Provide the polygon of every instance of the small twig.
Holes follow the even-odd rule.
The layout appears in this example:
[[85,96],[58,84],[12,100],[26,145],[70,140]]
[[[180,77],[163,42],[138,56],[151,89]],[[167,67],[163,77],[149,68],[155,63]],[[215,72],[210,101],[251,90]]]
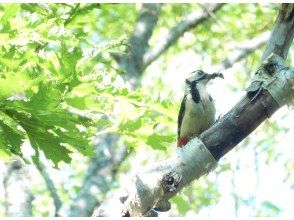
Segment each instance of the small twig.
[[[74,7],[72,7],[72,8],[67,19],[66,19],[64,23],[64,27],[71,22],[76,15],[75,13],[79,7],[80,5],[80,3],[79,3]],[[43,44],[38,46],[36,49],[36,52],[38,52],[44,48],[48,45],[48,42],[47,42]]]
[[75,16],[76,16],[75,12],[76,12],[80,5],[80,3],[77,3],[79,4],[75,4],[77,5],[73,8],[72,9],[70,12],[70,13],[67,19],[65,20],[64,25],[65,26],[72,21]]

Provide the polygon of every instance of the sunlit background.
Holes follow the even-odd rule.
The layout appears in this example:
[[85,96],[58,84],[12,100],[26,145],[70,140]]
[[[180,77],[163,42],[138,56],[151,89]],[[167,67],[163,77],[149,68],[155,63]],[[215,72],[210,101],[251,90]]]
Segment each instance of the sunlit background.
[[[147,164],[164,159],[174,152],[176,144],[177,114],[184,91],[184,79],[190,72],[199,69],[209,72],[221,71],[224,75],[224,79],[215,79],[208,89],[216,103],[217,117],[224,115],[245,95],[244,91],[259,64],[264,46],[259,47],[229,68],[225,68],[221,65],[222,61],[240,51],[246,42],[248,47],[252,44],[251,40],[272,29],[278,10],[277,4],[232,4],[224,6],[210,17],[208,21],[186,32],[164,53],[147,67],[137,88],[152,100],[170,100],[167,108],[160,109],[157,104],[153,107],[174,119],[170,120],[162,116],[155,126],[145,121],[141,126],[139,134],[144,133],[148,135],[157,132],[173,138],[171,143],[164,142],[162,147],[154,148],[138,135],[136,140],[124,134],[116,144],[127,146],[129,156],[116,166],[117,172],[114,179],[105,179],[110,188],[105,191],[92,184],[89,191],[101,201],[109,196],[113,190],[126,182],[130,176]],[[293,214],[294,196],[293,158],[294,154],[294,117],[291,107],[283,107],[261,125],[248,137],[221,159],[216,170],[194,182],[171,200],[172,206],[170,212],[160,213],[160,216],[234,217],[274,216],[285,217]],[[36,41],[47,42],[38,34],[40,30],[19,22],[23,20],[37,21],[55,38],[41,51],[39,56],[50,57],[50,50],[58,50],[59,41],[63,36],[66,43],[73,28],[78,28],[81,33],[81,40],[74,39],[69,44],[76,43],[82,47],[85,60],[92,52],[91,45],[97,45],[102,47],[120,39],[128,40],[133,30],[139,11],[143,8],[141,4],[101,5],[84,13],[77,14],[76,19],[63,29],[60,23],[43,25],[46,20],[40,11],[25,11],[24,7],[11,17],[10,23],[20,26],[18,47],[26,46],[25,31],[32,33],[27,38],[36,37]],[[72,160],[70,164],[61,162],[58,169],[53,168],[53,164],[41,154],[41,158],[62,202],[62,213],[68,213],[72,203],[79,195],[90,161],[88,157],[75,152],[71,154]],[[32,216],[54,216],[55,208],[52,198],[44,181],[44,177],[34,164],[25,165],[30,178],[28,179],[32,194]],[[148,45],[151,45],[164,40],[170,29],[184,19],[186,14],[203,9],[199,4],[164,4],[161,8],[161,13]],[[93,60],[94,65],[117,76],[116,83],[131,88],[130,82],[122,80],[125,76],[118,71],[121,69],[108,52],[123,52],[126,48],[123,44],[119,46],[105,50],[102,55]],[[111,109],[115,121],[137,120],[141,113],[126,101],[119,100]],[[64,5],[43,5],[47,13],[54,12],[54,16],[62,18],[68,16],[71,7]],[[7,192],[4,185],[0,183],[0,216],[7,216]],[[113,125],[99,131],[94,143],[98,144],[110,132],[116,135],[115,124],[112,120]],[[0,163],[1,183],[7,175],[8,164],[17,159],[4,157]],[[28,159],[35,152],[30,146],[30,142],[26,140],[20,149]],[[293,46],[288,55],[287,64],[294,65],[294,49]],[[5,41],[12,44],[4,35],[2,26],[0,30],[0,45]],[[104,154],[113,157],[120,152],[112,151],[105,150]],[[14,194],[16,198],[22,193],[20,188],[15,188]],[[4,15],[5,9],[1,6],[0,17]],[[79,207],[88,206],[82,202]],[[151,102],[145,108],[150,108]],[[80,8],[86,7],[82,3]],[[75,32],[74,38],[79,35]]]

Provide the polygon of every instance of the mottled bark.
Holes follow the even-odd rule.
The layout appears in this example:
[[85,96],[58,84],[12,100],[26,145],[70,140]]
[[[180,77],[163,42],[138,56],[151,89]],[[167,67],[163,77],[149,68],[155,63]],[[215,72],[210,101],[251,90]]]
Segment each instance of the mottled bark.
[[157,23],[159,17],[161,4],[143,4],[138,17],[132,34],[129,40],[129,46],[127,50],[127,55],[123,56],[118,60],[120,67],[126,71],[125,79],[131,81],[132,84],[136,84],[143,70],[143,57],[145,53],[149,46],[148,43],[152,35],[154,29]]
[[118,167],[127,156],[126,146],[118,144],[118,137],[108,135],[108,136],[96,138],[95,144],[97,147],[96,153],[96,157],[91,159],[90,163],[85,176],[82,186],[78,195],[72,202],[69,210],[68,211],[68,216],[90,216],[92,213],[94,208],[100,203],[102,198],[99,198],[98,195],[104,195],[110,188],[115,176]]
[[294,4],[282,4],[282,5],[280,9],[279,14],[276,20],[274,28],[271,34],[270,39],[267,44],[264,52],[262,56],[261,62],[265,60],[271,53],[274,53],[280,56],[284,59],[286,59],[288,51],[293,40],[294,34]]
[[[163,199],[169,199],[192,181],[211,171],[216,164],[215,160],[219,159],[246,137],[266,119],[272,115],[277,110],[285,104],[289,104],[294,98],[294,69],[286,68],[283,61],[279,56],[272,56],[259,68],[256,74],[258,77],[253,79],[252,85],[247,88],[247,96],[235,105],[236,106],[211,127],[197,138],[192,139],[188,144],[181,149],[178,149],[174,156],[162,162],[155,164],[139,173],[135,175],[127,185],[120,188],[110,199],[105,201],[93,214],[93,216],[142,216],[148,212],[157,202]],[[286,99],[276,99],[276,97],[286,97]],[[261,82],[257,87],[256,82]],[[262,78],[265,81],[257,81]]]
[[216,160],[218,160],[222,157],[239,143],[253,131],[267,118],[271,116],[279,107],[275,100],[271,96],[266,90],[261,92],[261,93],[253,103],[247,96],[243,97],[236,106],[218,121],[209,129],[200,135],[200,138],[205,145],[210,151]]

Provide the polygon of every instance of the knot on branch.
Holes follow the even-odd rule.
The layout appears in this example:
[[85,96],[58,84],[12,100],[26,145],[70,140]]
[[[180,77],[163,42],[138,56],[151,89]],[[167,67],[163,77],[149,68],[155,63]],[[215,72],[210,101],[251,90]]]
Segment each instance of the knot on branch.
[[181,180],[181,177],[178,173],[174,172],[169,172],[163,176],[162,183],[161,183],[163,188],[165,192],[166,193],[171,192],[175,192],[177,189]]
[[275,54],[271,54],[268,59],[265,60],[261,66],[257,71],[250,86],[246,89],[248,98],[253,101],[260,95],[262,91],[267,90],[275,100],[281,108],[283,105],[288,104],[293,100],[294,96],[294,70],[289,68],[285,66],[284,60],[279,56]]

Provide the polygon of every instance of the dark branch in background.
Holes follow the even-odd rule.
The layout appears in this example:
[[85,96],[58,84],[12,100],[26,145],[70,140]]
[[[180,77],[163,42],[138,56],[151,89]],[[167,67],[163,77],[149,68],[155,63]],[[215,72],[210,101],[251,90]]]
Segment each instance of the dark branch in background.
[[[93,210],[97,204],[100,204],[102,198],[97,198],[97,195],[104,194],[109,191],[110,188],[116,174],[118,167],[127,156],[127,150],[125,146],[118,146],[117,141],[118,137],[107,135],[109,136],[101,137],[97,138],[98,143],[94,143],[97,147],[96,157],[92,158],[87,170],[82,186],[76,198],[72,201],[68,215],[71,216],[89,216],[92,214]],[[114,143],[110,147],[109,143]]]
[[46,167],[39,161],[37,165],[36,163],[36,166],[43,178],[45,182],[47,188],[50,193],[51,197],[52,197],[55,208],[55,216],[57,216],[57,214],[62,205],[62,203],[57,193],[57,191],[54,184],[46,170]]
[[236,63],[248,56],[248,55],[252,53],[257,49],[261,47],[266,43],[269,38],[270,34],[270,32],[265,32],[261,34],[261,35],[254,38],[245,42],[241,43],[240,42],[241,46],[237,46],[239,47],[235,50],[229,53],[229,54],[228,58],[222,61],[221,63],[222,64],[215,68],[218,69],[227,69],[231,67]]
[[271,34],[270,40],[268,42],[266,46],[266,48],[263,54],[261,61],[264,61],[272,52],[280,56],[284,59],[286,58],[288,51],[293,40],[294,32],[294,4],[282,4],[279,14],[275,23],[275,26]]
[[[92,158],[88,168],[81,188],[76,198],[71,203],[69,210],[62,209],[59,214],[62,216],[89,216],[92,214],[94,207],[101,203],[101,198],[97,198],[98,192],[102,192],[104,194],[108,191],[115,177],[118,167],[127,156],[127,148],[123,145],[118,147],[118,141],[119,137],[112,135],[108,135],[103,137],[98,136],[99,142],[95,144],[97,151],[96,156]],[[136,22],[133,33],[129,41],[129,53],[125,56],[121,56],[116,54],[112,54],[114,58],[118,61],[121,67],[125,70],[127,74],[123,75],[126,79],[134,78],[135,82],[134,87],[140,80],[140,75],[138,75],[138,69],[142,69],[140,67],[143,54],[148,46],[148,42],[153,32],[153,30],[157,22],[160,11],[160,4],[143,4]]]
[[208,20],[210,18],[210,14],[208,13],[215,12],[221,8],[224,4],[218,3],[216,4],[206,4],[206,9],[204,10],[193,12],[189,14],[178,24],[170,30],[166,37],[163,38],[159,41],[153,46],[144,54],[143,62],[143,69],[144,69],[149,65],[163,53],[173,44],[186,32]]
[[[65,216],[89,216],[92,214],[94,207],[100,204],[102,198],[98,198],[97,196],[100,192],[104,194],[109,190],[114,179],[119,165],[124,161],[127,156],[127,149],[124,145],[119,146],[118,141],[119,137],[114,135],[98,136],[97,138],[98,142],[95,145],[97,150],[96,157],[92,158],[88,167],[86,173],[82,186],[76,198],[72,202],[68,210],[63,206],[58,215]],[[140,76],[137,69],[142,69],[140,68],[142,56],[148,46],[148,42],[152,34],[154,28],[157,22],[160,10],[160,4],[143,4],[138,16],[133,33],[129,41],[129,51],[126,57],[116,54],[111,54],[119,63],[122,68],[126,70],[127,74],[123,75],[126,79],[135,78],[134,87],[140,80]]]
[[134,64],[135,68],[140,72],[143,65],[143,56],[146,51],[148,48],[148,43],[150,38],[151,38],[153,30],[157,22],[160,11],[160,5],[158,4],[144,4],[140,12],[140,15],[136,23],[132,36],[130,37],[129,44],[131,45],[130,50],[130,54],[129,56],[133,59],[131,60]]
[[32,184],[31,183],[31,179],[28,170],[20,160],[16,160],[9,164],[6,165],[7,169],[5,174],[3,183],[5,192],[5,216],[10,217],[27,217],[32,216],[32,202],[34,198],[31,189]]

